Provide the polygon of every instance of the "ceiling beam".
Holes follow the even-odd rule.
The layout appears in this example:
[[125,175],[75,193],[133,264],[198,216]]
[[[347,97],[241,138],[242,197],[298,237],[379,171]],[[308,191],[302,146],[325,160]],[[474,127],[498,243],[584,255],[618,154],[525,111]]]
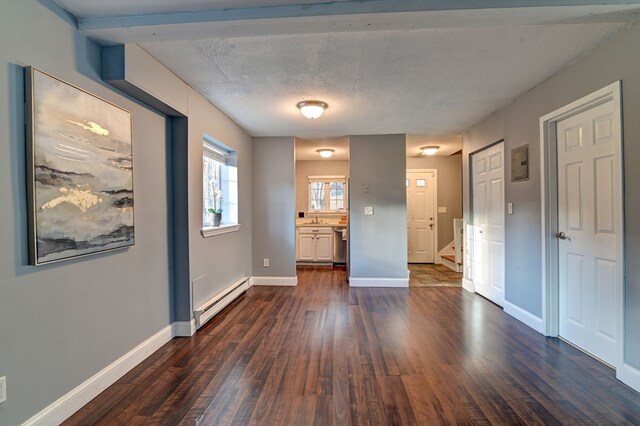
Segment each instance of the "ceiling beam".
[[637,21],[640,8],[640,0],[603,1],[599,0],[564,0],[551,2],[543,0],[361,0],[352,1],[210,10],[206,11],[80,18],[78,22],[79,29],[88,35],[104,43],[130,43],[211,38],[354,31],[441,28],[468,26],[489,26],[499,24],[519,25],[557,23]]

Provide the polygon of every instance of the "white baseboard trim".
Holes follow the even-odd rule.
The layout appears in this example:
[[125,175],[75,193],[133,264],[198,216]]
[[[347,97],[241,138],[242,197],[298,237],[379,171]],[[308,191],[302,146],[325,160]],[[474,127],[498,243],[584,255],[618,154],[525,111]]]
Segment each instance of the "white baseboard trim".
[[404,288],[409,287],[409,278],[373,278],[353,277],[349,277],[349,283],[350,287],[383,287]]
[[503,306],[504,312],[511,316],[540,333],[544,335],[544,328],[542,319],[515,305],[509,302],[505,301]]
[[136,366],[174,337],[174,324],[165,327],[154,335],[150,337],[106,367],[26,421],[22,426],[41,425],[55,425],[60,424]]
[[622,364],[622,366],[616,369],[616,375],[617,379],[621,381],[638,392],[640,392],[640,370],[637,369],[627,364]]
[[250,278],[250,286],[297,286],[297,276],[291,277],[264,277],[256,276]]
[[196,331],[196,326],[195,319],[190,320],[192,321],[173,322],[174,334],[175,337],[189,337],[194,335]]
[[471,293],[475,293],[475,289],[473,281],[470,280],[465,277],[463,277],[462,280],[462,288],[467,291]]

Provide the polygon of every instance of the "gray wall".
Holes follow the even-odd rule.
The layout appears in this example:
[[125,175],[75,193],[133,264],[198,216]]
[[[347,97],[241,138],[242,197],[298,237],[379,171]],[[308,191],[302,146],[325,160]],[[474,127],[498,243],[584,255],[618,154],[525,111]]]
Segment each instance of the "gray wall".
[[[252,167],[251,138],[230,119],[192,89],[189,89],[189,196],[190,274],[193,285],[204,285],[197,293],[210,295],[205,300],[221,292],[238,278],[251,275],[252,200],[251,179]],[[203,195],[202,180],[202,138],[204,133],[208,134],[237,152],[238,168],[239,214],[238,220],[241,226],[239,231],[207,238],[203,238],[200,232],[202,228]],[[197,278],[200,284],[193,283]]]
[[438,251],[443,249],[454,240],[453,223],[453,218],[462,218],[462,155],[455,155],[453,156],[435,156],[407,157],[407,169],[436,169],[438,182],[437,185],[437,206],[447,208],[447,213],[441,213],[437,214],[438,222]]
[[[169,260],[171,251],[168,224],[170,210],[166,122],[163,116],[118,93],[100,80],[100,51],[98,46],[78,33],[70,19],[53,2],[25,1],[2,1],[0,16],[0,152],[0,315],[0,376],[7,376],[8,400],[0,406],[0,425],[13,425],[23,422],[148,338],[171,323],[170,299],[172,291]],[[133,132],[136,244],[130,248],[40,267],[27,266],[27,214],[26,213],[23,67],[31,64],[131,111],[133,119]]]
[[[625,362],[636,368],[640,368],[640,333],[636,330],[640,320],[640,265],[637,261],[640,257],[640,192],[636,189],[640,178],[640,169],[637,165],[640,157],[640,24],[636,24],[599,47],[591,53],[518,98],[510,105],[469,129],[463,140],[464,200],[465,218],[469,214],[468,155],[475,150],[500,139],[505,138],[505,152],[509,153],[512,148],[529,143],[530,181],[512,184],[508,178],[505,189],[506,201],[514,203],[514,215],[506,215],[506,256],[505,299],[538,317],[542,314],[540,200],[539,118],[548,113],[618,80],[622,80],[625,198],[625,261],[626,265],[625,306],[626,341]],[[505,163],[505,175],[510,176],[510,161]]]
[[[254,159],[252,168],[253,216],[252,220],[253,228],[252,248],[253,256],[253,276],[266,277],[296,277],[295,232],[295,190],[294,186],[295,178],[294,137],[253,138],[252,155]],[[263,258],[270,258],[270,268],[263,267]]]
[[[405,186],[406,172],[406,158],[405,135],[374,135],[372,136],[350,136],[350,182],[351,186],[350,197],[350,276],[361,278],[407,278],[406,190]],[[364,216],[364,206],[374,206],[374,216]],[[369,194],[363,191],[363,184],[367,184],[371,187]]]
[[340,175],[348,177],[349,169],[349,162],[345,160],[306,160],[302,161],[296,161],[296,211],[296,218],[298,212],[306,212],[308,209],[308,176],[327,175]]

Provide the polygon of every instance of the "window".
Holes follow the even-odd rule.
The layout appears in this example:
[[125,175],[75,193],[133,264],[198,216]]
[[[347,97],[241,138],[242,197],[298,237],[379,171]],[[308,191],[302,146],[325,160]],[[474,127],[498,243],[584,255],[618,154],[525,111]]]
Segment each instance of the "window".
[[[224,229],[238,224],[238,177],[236,152],[228,148],[209,136],[205,136],[203,142],[203,228],[218,226]],[[215,213],[221,213],[221,224],[216,224]]]
[[309,212],[342,212],[346,211],[347,189],[346,178],[343,176],[309,176]]

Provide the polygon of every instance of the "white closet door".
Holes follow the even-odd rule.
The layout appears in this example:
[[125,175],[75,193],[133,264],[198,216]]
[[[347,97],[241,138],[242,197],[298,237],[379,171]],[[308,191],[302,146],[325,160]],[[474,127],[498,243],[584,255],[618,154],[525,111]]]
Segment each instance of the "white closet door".
[[472,274],[475,291],[502,307],[504,300],[504,248],[504,144],[500,143],[472,155],[473,223],[473,257]]

